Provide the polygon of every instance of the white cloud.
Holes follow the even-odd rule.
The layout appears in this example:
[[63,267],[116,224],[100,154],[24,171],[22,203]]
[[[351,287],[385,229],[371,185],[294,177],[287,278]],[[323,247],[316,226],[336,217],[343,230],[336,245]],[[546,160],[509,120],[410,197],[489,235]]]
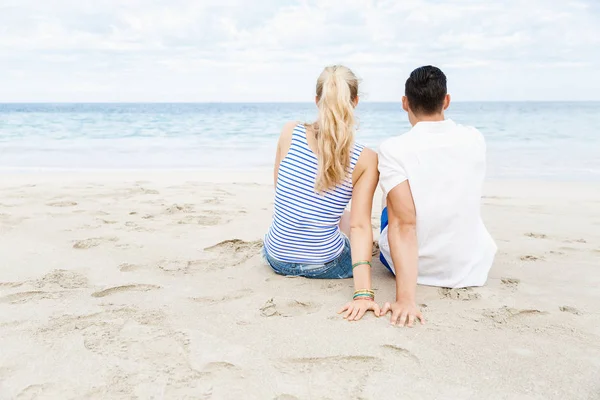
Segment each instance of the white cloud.
[[398,100],[406,77],[415,66],[434,63],[446,70],[455,99],[469,100],[558,99],[600,99],[600,79],[595,72],[600,64],[600,9],[595,0],[562,1],[544,0],[490,2],[485,0],[349,0],[303,0],[247,2],[242,0],[101,0],[95,1],[63,0],[4,0],[0,6],[0,101],[311,101],[316,77],[324,65],[340,62],[350,66],[362,77],[369,100]]

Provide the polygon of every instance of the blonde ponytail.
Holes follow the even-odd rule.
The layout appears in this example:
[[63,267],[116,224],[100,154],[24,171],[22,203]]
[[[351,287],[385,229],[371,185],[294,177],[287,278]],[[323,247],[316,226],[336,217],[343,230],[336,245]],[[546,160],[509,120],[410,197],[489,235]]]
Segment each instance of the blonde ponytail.
[[323,192],[334,188],[342,183],[349,176],[351,155],[354,142],[355,130],[355,122],[354,109],[358,95],[358,80],[352,71],[345,66],[327,66],[318,78],[316,90],[318,110],[318,118],[315,125],[317,144],[317,155],[319,168],[315,188],[317,192]]

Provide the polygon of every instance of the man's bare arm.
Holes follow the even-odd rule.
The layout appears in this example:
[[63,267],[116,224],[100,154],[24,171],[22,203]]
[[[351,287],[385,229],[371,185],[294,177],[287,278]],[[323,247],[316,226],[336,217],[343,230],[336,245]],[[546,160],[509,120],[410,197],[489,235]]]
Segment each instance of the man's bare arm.
[[388,194],[387,202],[389,222],[388,227],[388,238],[392,260],[394,265],[396,276],[396,301],[392,304],[386,303],[383,309],[382,314],[392,311],[392,324],[396,324],[412,326],[416,317],[423,322],[423,318],[415,303],[415,296],[418,272],[418,245],[416,229],[416,211],[409,183],[407,180],[394,187]]

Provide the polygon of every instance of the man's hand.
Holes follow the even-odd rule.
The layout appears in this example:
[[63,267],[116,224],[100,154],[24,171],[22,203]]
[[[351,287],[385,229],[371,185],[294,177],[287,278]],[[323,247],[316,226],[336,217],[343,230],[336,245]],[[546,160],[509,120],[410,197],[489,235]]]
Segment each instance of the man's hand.
[[392,325],[396,325],[412,327],[416,319],[420,320],[421,324],[426,323],[420,311],[417,307],[414,301],[404,301],[397,301],[391,304],[387,301],[381,311],[380,316],[384,316],[387,312],[391,311],[392,315],[390,321]]
[[371,300],[353,300],[347,304],[338,311],[338,315],[345,311],[344,318],[350,321],[356,321],[361,319],[367,311],[372,310],[377,318],[380,316],[380,309],[379,305],[375,302]]

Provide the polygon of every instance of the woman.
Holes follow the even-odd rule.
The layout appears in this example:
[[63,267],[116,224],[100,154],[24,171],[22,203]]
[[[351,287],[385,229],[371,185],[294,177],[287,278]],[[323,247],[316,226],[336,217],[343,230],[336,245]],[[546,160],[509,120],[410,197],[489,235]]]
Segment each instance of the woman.
[[[375,303],[371,283],[372,229],[371,222],[372,200],[378,181],[377,154],[355,142],[355,122],[354,109],[358,103],[358,80],[351,70],[343,66],[331,66],[324,69],[318,79],[316,87],[317,121],[312,124],[289,123],[284,126],[278,144],[274,173],[276,191],[274,207],[274,219],[265,239],[264,256],[277,274],[329,279],[354,277],[355,292],[352,300],[339,311],[349,320],[359,320],[370,309],[379,317],[379,306]],[[352,205],[350,213],[344,212],[351,199]]]

